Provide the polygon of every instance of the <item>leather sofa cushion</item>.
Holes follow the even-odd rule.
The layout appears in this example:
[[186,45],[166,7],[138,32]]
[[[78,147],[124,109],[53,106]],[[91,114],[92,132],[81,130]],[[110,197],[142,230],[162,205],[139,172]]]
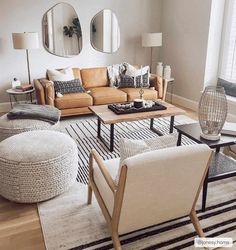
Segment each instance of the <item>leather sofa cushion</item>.
[[[126,93],[127,93],[127,97],[128,99],[126,100],[130,101],[133,101],[135,99],[140,98],[140,92],[139,94],[140,88],[121,88],[120,90]],[[158,92],[156,90],[150,89],[143,89],[144,91],[143,98],[147,100],[154,100],[158,99]]]
[[99,87],[109,86],[109,82],[107,74],[107,68],[105,67],[100,67],[98,68],[92,68],[82,69],[80,70],[82,81],[84,88],[88,88]]
[[57,96],[55,99],[55,106],[59,109],[69,109],[74,108],[87,107],[93,105],[93,100],[91,96],[89,94],[85,93],[69,93],[71,94],[66,94],[59,98]]
[[94,88],[88,89],[92,92],[88,93],[93,97],[94,103],[94,105],[98,105],[107,104],[118,102],[123,102],[127,101],[127,94],[124,92],[118,89],[110,87],[97,87],[99,88]]

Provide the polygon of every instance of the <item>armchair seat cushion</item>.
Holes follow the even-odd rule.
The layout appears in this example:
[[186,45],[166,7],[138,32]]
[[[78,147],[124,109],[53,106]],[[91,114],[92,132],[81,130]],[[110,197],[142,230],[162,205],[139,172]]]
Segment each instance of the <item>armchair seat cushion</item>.
[[88,89],[91,91],[90,94],[93,98],[94,102],[94,105],[98,105],[107,104],[118,102],[126,102],[127,100],[127,94],[124,92],[118,89],[110,87],[96,87],[98,88],[94,88]]
[[[93,170],[93,174],[94,180],[99,191],[107,208],[108,208],[109,214],[112,216],[114,201],[114,196],[111,190],[105,180],[102,174],[100,169],[96,163],[95,161],[94,163]],[[106,168],[114,181],[115,181],[116,177],[118,172],[120,159],[119,158],[115,158],[115,159],[108,160],[104,162]]]
[[[140,92],[139,94],[140,88],[122,88],[119,90],[121,90],[126,93],[127,93],[128,102],[129,101],[133,101],[135,99],[140,98]],[[150,89],[142,89],[144,90],[144,94],[143,95],[144,99],[149,100],[154,100],[158,99],[158,92],[156,90]]]
[[74,108],[87,107],[93,105],[93,100],[91,96],[89,94],[85,93],[71,93],[69,94],[64,94],[63,97],[56,97],[55,100],[55,106],[59,109],[69,109]]

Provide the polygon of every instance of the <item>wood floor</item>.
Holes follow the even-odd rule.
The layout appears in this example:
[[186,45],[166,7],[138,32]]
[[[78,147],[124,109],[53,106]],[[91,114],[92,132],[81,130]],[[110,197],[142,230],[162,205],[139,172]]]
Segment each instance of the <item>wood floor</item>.
[[[0,197],[0,250],[41,250],[45,249],[43,237],[36,204],[31,205],[17,204]],[[194,119],[197,119],[197,116],[195,112],[190,110],[185,109],[188,116]]]

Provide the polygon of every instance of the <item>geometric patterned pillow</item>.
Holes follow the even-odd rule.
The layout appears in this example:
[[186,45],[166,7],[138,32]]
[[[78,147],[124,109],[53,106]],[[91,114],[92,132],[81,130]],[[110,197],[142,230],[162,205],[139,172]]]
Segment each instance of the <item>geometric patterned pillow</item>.
[[136,86],[134,87],[138,88],[142,88],[140,87],[144,88],[148,88],[150,87],[149,80],[149,73],[146,73],[142,75],[143,81],[142,85],[141,82],[141,75],[136,76]]
[[122,74],[120,75],[120,79],[119,86],[117,87],[122,88],[135,88],[135,82],[133,77]]
[[66,81],[54,81],[54,85],[55,93],[61,93],[63,96],[63,94],[74,93],[82,93],[86,92],[81,83],[80,79],[74,79],[76,80]]
[[170,147],[175,147],[177,142],[177,134],[172,134],[170,135],[166,135],[154,138],[143,140],[134,140],[125,138],[121,138],[119,142],[120,148],[120,165],[115,181],[117,185],[118,183],[121,169],[124,160],[133,156],[143,153],[157,150]]

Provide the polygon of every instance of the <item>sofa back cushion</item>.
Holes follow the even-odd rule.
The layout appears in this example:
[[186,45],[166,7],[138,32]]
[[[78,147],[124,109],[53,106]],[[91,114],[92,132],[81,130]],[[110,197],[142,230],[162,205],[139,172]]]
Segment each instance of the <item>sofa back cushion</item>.
[[99,67],[97,68],[88,68],[82,69],[80,70],[82,81],[83,87],[87,89],[89,88],[98,87],[102,87],[109,86],[109,82],[107,74],[107,68],[105,67]]
[[[81,75],[80,70],[81,72],[80,68],[73,68],[73,70],[72,68],[75,79],[80,79],[81,81]],[[83,84],[83,83],[82,82],[82,84]]]

